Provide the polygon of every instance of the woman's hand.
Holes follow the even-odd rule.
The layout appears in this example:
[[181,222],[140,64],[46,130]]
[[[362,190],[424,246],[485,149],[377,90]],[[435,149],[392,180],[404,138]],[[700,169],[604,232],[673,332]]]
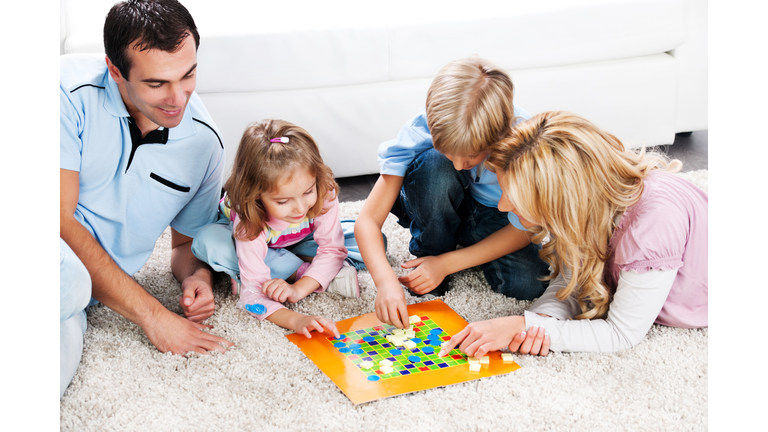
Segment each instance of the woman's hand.
[[549,352],[550,338],[543,327],[532,326],[528,332],[522,332],[514,337],[508,347],[511,352],[518,352],[521,354],[529,354],[534,355],[547,356]]
[[443,357],[458,345],[460,350],[469,356],[480,357],[484,356],[488,352],[498,350],[510,344],[514,336],[525,330],[525,318],[522,316],[510,316],[485,321],[475,322],[470,324],[450,339],[445,347],[441,349],[439,356]]

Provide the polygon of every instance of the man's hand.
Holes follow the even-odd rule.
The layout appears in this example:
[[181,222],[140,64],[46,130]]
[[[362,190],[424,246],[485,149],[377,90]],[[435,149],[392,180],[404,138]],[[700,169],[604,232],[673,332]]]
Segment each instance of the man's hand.
[[214,298],[211,286],[209,282],[210,278],[208,275],[202,275],[199,273],[204,273],[204,270],[200,270],[185,279],[182,283],[182,289],[183,295],[180,297],[179,302],[185,316],[190,320],[198,323],[207,319],[213,315],[215,308]]
[[146,335],[160,352],[170,352],[174,354],[184,354],[191,351],[206,354],[215,350],[223,353],[234,344],[223,338],[204,332],[203,329],[210,329],[212,326],[197,323],[182,317],[162,308],[153,315],[153,321],[143,328]]
[[398,328],[404,328],[408,320],[408,313],[404,293],[398,282],[393,284],[377,286],[377,293],[375,301],[375,310],[377,318],[382,322],[394,325]]
[[510,345],[514,336],[525,330],[525,318],[522,316],[510,316],[472,323],[451,338],[447,345],[440,350],[439,357],[444,356],[460,344],[459,349],[469,356],[480,357],[484,356],[487,352],[494,351]]
[[431,256],[414,259],[406,262],[401,265],[402,268],[416,268],[408,274],[398,278],[399,282],[408,288],[413,292],[420,295],[426,294],[438,287],[448,274],[439,256]]

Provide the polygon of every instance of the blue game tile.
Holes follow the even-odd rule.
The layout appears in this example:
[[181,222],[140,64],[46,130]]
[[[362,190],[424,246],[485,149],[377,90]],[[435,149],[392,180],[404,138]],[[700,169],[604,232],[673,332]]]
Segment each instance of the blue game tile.
[[375,338],[371,336],[367,336],[362,339],[366,342],[370,342],[375,341]]
[[363,334],[367,332],[364,330],[359,330],[354,333],[359,334]]
[[440,328],[435,328],[430,331],[430,334],[440,334],[442,333],[442,329]]
[[385,343],[386,344],[382,344],[381,347],[384,348],[391,348],[392,346],[391,344]]
[[422,342],[422,339],[418,338],[411,338],[410,340],[413,342],[417,344]]
[[369,342],[369,345],[379,345],[379,343],[375,341],[371,341],[373,342]]
[[426,354],[433,354],[435,350],[434,349],[434,348],[427,346],[429,347],[425,347],[421,350]]
[[351,352],[354,354],[363,354],[364,352],[363,350],[358,348],[359,349],[353,349]]
[[395,356],[401,355],[403,353],[399,350],[397,349],[393,349],[388,352],[392,355]]
[[438,367],[443,368],[448,367],[448,364],[444,363],[440,363],[439,362]]
[[379,333],[375,331],[373,331],[369,333],[372,337],[373,336],[379,335]]
[[407,364],[403,366],[406,367],[404,368],[411,369],[415,367],[413,364]]
[[344,353],[350,352],[351,351],[350,348],[346,347],[342,348],[341,349],[340,347],[339,352]]
[[402,370],[398,372],[402,375],[406,375],[410,374],[410,371],[406,370]]
[[422,359],[418,356],[417,356],[413,355],[415,356],[410,356],[409,355],[408,360],[414,363],[420,362],[421,360]]
[[372,356],[374,356],[378,354],[377,351],[369,351],[366,353]]
[[363,357],[362,360],[367,361],[372,361],[372,357]]
[[430,360],[429,361],[425,361],[424,364],[426,366],[430,366],[434,364],[434,362]]
[[356,343],[355,344],[351,344],[348,346],[352,349],[357,349],[361,348],[361,345]]
[[368,379],[370,381],[378,381],[380,379],[379,376],[375,375],[371,375],[373,376],[369,376]]
[[342,342],[338,342],[333,344],[333,346],[337,348],[342,348],[346,346],[346,343]]
[[341,340],[345,339],[345,336],[343,335],[338,336],[340,337],[334,337],[335,340]]
[[394,362],[397,360],[393,357],[388,358],[386,359],[389,360],[393,362]]

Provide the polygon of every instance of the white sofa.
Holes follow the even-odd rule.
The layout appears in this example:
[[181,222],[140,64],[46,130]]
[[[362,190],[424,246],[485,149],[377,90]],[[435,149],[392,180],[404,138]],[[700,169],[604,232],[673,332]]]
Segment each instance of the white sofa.
[[[248,123],[268,117],[283,118],[306,128],[319,142],[326,162],[338,177],[378,173],[376,150],[380,142],[394,138],[402,125],[423,107],[427,89],[438,69],[451,60],[476,54],[507,67],[516,85],[516,102],[533,114],[548,110],[563,109],[579,113],[633,146],[671,144],[675,133],[707,129],[707,0],[544,0],[540,1],[442,0],[391,0],[380,2],[341,0],[242,1],[181,0],[194,16],[201,36],[197,90],[220,129],[230,166],[242,132]],[[105,15],[115,0],[61,0],[61,53],[103,52],[102,29]]]

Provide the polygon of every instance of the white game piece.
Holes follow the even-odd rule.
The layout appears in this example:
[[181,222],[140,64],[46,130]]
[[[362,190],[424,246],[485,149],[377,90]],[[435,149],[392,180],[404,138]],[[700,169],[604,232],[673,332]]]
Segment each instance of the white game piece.
[[360,363],[360,366],[361,368],[366,370],[371,368],[375,364],[371,361],[364,361]]
[[409,317],[409,323],[414,324],[422,321],[420,317],[416,315],[414,315]]
[[394,369],[390,366],[384,366],[380,368],[380,371],[386,374],[392,373]]
[[383,367],[387,367],[392,366],[393,363],[389,360],[380,360],[379,362],[379,366]]
[[511,353],[502,353],[502,357],[503,363],[511,363],[514,361],[513,358],[513,354]]
[[479,359],[475,357],[471,356],[467,357],[467,359],[470,364],[479,364]]
[[470,371],[479,372],[481,368],[481,365],[478,363],[470,363],[469,365],[469,369]]
[[403,346],[408,349],[412,349],[416,348],[417,344],[414,342],[410,340],[406,340],[408,341],[404,341]]
[[479,361],[480,364],[489,364],[489,356],[484,356],[480,358]]

